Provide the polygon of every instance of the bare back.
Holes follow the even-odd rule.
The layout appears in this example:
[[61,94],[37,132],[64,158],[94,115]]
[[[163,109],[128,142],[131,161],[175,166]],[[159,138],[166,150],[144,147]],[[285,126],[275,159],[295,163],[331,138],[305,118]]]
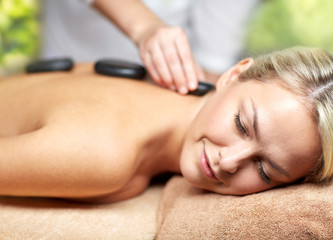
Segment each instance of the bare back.
[[[134,80],[120,79],[97,75],[90,71],[77,71],[72,73],[53,73],[15,76],[0,81],[0,146],[2,150],[0,154],[1,159],[0,194],[11,195],[48,196],[76,198],[107,195],[111,201],[133,196],[144,190],[152,176],[164,170],[151,167],[153,159],[146,161],[144,149],[158,149],[166,146],[164,141],[155,141],[163,139],[163,134],[168,135],[173,123],[179,121],[178,111],[184,110],[189,103],[185,99],[193,101],[195,97],[183,97],[167,90]],[[175,157],[181,148],[175,147]],[[163,154],[155,153],[156,158],[160,158]]]

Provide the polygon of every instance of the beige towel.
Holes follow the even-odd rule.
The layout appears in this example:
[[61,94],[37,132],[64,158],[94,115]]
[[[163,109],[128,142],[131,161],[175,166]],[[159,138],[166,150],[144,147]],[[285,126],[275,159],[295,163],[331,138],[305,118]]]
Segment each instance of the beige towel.
[[172,178],[168,183],[164,190],[159,209],[157,240],[188,239],[207,239],[211,240],[218,239],[292,239],[333,239],[333,183],[322,186],[310,184],[296,185],[245,196],[241,197],[237,196],[225,196],[202,191],[193,187],[181,177],[177,176]]
[[156,215],[158,205],[162,191],[162,185],[156,185],[151,187],[138,197],[118,203],[97,205],[72,203],[60,200],[36,198],[0,198],[0,240],[24,240],[29,239],[37,240],[41,239],[46,240],[52,240],[56,239],[67,240],[80,239],[95,240],[117,240],[130,239],[145,240],[154,239],[156,232]]

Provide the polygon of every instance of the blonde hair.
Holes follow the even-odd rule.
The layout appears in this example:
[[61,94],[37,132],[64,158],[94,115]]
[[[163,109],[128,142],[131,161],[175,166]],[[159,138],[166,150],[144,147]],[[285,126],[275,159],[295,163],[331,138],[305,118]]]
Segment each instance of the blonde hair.
[[276,81],[284,87],[298,95],[302,96],[310,106],[312,113],[317,124],[321,142],[322,151],[321,155],[318,159],[316,167],[306,176],[305,181],[312,182],[322,182],[331,179],[333,175],[333,55],[326,51],[315,48],[296,47],[275,52],[256,58],[252,66],[240,75],[240,79],[244,80],[255,79],[261,81]]

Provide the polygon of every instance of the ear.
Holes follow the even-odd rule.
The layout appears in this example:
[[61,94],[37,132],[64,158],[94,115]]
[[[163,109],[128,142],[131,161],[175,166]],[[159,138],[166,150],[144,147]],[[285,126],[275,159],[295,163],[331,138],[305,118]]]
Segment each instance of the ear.
[[247,58],[242,60],[232,67],[226,72],[217,80],[216,87],[218,89],[223,87],[236,80],[238,80],[240,74],[245,71],[253,64],[254,60],[251,58]]

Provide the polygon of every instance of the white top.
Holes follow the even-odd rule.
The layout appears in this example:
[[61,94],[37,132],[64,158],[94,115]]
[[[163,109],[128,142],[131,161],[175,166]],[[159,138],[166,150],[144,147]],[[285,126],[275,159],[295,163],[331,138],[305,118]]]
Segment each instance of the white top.
[[[142,0],[150,9],[169,25],[182,27],[186,32],[190,40],[191,47],[197,61],[206,70],[217,73],[221,73],[237,61],[243,45],[243,34],[250,12],[259,0],[235,0],[231,1],[223,0]],[[67,56],[73,58],[76,62],[93,61],[103,58],[116,58],[141,63],[137,48],[122,32],[96,10],[89,5],[90,0],[44,0],[43,20],[43,38],[42,57],[47,58]]]

